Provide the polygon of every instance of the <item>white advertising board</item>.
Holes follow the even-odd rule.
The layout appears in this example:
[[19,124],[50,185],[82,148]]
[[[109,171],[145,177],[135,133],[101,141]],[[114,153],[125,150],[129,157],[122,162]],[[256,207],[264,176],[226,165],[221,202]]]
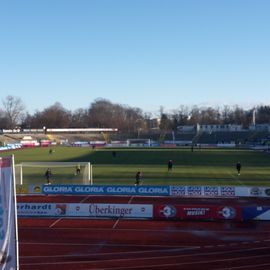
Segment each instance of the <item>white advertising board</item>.
[[153,218],[153,205],[137,204],[121,204],[101,203],[91,204],[69,204],[69,211],[77,216],[101,217],[134,218]]
[[94,203],[90,204],[86,203],[18,203],[18,216],[31,216],[36,217],[40,216],[63,217],[90,217],[123,218],[153,218],[153,205],[145,204],[123,204],[101,203]]
[[240,186],[170,186],[170,196],[183,197],[224,197],[222,198],[231,197],[260,197],[265,198],[270,197],[270,187]]
[[12,270],[19,269],[18,258],[17,228],[16,201],[15,189],[14,170],[14,157],[0,157],[0,270]]

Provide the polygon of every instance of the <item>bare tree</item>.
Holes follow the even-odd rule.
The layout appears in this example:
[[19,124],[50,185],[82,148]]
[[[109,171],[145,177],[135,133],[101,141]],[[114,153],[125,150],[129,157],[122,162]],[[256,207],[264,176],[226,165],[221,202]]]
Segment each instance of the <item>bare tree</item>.
[[7,127],[10,128],[15,128],[17,124],[18,125],[24,114],[25,107],[21,99],[21,98],[8,95],[3,101],[4,112],[7,120]]
[[71,123],[70,124],[72,128],[77,127],[79,128],[88,127],[88,118],[87,109],[80,108],[76,110],[72,113],[71,119]]
[[69,111],[63,107],[61,103],[57,102],[55,104],[51,106],[44,109],[39,116],[41,116],[41,121],[42,125],[40,126],[45,126],[49,128],[59,127],[60,128],[66,128],[70,127],[71,118],[71,114],[70,111]]
[[167,132],[172,131],[173,123],[173,122],[170,118],[170,116],[165,113],[164,112],[161,116],[159,128],[164,132]]
[[[0,108],[0,129],[13,128],[20,124],[22,128],[42,128],[43,126],[64,128],[75,127],[109,127],[118,128],[124,134],[141,134],[145,133],[150,131],[153,123],[151,116],[146,114],[139,108],[120,104],[116,104],[106,99],[101,98],[94,101],[87,109],[81,108],[73,112],[66,109],[58,102],[46,108],[42,111],[37,111],[32,115],[24,113],[24,106],[20,98],[8,96],[3,101],[3,108]],[[181,104],[179,109],[175,110],[171,113],[165,113],[164,108],[160,106],[160,114],[159,119],[156,119],[156,128],[159,125],[160,130],[165,133],[173,130],[177,130],[177,126],[182,125],[211,124],[241,124],[245,129],[249,126],[252,120],[253,110],[246,110],[236,105],[232,107],[226,106],[222,108],[202,107],[194,106],[190,108]],[[258,106],[256,109],[256,122],[261,124],[270,122],[270,106]]]
[[124,132],[135,132],[139,129],[144,130],[145,126],[143,114],[141,110],[137,108],[133,108],[125,106],[119,104],[115,104],[105,99],[96,99],[90,106],[88,110],[88,121],[90,127],[116,127],[120,130]]
[[173,110],[172,116],[174,128],[175,130],[178,125],[187,125],[189,124],[190,110],[187,106],[183,105],[180,105],[179,109],[175,110]]
[[1,108],[0,110],[0,129],[3,129],[8,128],[8,121],[6,115],[6,114]]
[[269,124],[270,122],[270,106],[260,106],[257,108],[256,117],[256,122],[261,123],[265,123]]

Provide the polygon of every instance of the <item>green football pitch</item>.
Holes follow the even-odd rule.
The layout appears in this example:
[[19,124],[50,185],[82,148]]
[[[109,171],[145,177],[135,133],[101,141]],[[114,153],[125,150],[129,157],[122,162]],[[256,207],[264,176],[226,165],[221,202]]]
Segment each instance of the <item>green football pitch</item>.
[[[129,148],[109,149],[105,148],[99,149],[95,149],[74,147],[65,147],[59,146],[53,148],[53,154],[48,153],[50,148],[33,148],[18,150],[11,152],[1,153],[1,156],[14,154],[16,164],[24,162],[91,162],[93,170],[93,183],[99,185],[99,184],[120,185],[133,185],[135,180],[135,175],[137,171],[142,171],[142,176],[143,184],[148,185],[227,185],[260,186],[270,186],[270,155],[264,152],[260,152],[249,150],[221,149],[191,149],[175,148],[171,149],[165,148]],[[58,177],[54,184],[80,184],[82,180],[78,177],[74,177],[74,168],[69,169],[63,168],[57,171]],[[41,171],[34,168],[29,168],[24,172],[23,181],[24,184],[38,184],[45,183],[44,175],[45,167]],[[242,165],[241,175],[238,176],[235,165],[238,160]],[[173,170],[168,172],[167,163],[169,159],[173,160]]]

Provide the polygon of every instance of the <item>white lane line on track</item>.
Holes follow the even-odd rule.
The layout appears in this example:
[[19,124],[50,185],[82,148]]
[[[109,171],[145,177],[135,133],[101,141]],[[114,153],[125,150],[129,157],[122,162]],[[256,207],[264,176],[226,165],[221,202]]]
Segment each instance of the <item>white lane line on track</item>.
[[91,195],[89,195],[87,196],[78,203],[83,203],[91,197]]
[[[192,247],[184,247],[168,249],[159,250],[153,249],[155,250],[146,250],[148,251],[143,250],[135,251],[119,252],[89,253],[69,255],[59,255],[37,256],[20,256],[20,258],[32,258],[30,259],[39,258],[50,258],[73,257],[90,256],[101,257],[115,255],[119,255],[136,254],[141,255],[149,253],[153,253],[157,254],[161,252],[163,253],[166,252],[173,252],[192,251],[196,251],[200,250],[200,246],[194,246]],[[199,256],[214,256],[232,254],[249,252],[250,251],[254,251],[254,252],[262,250],[269,249],[269,247],[248,248],[242,249],[240,246],[239,249],[231,250],[214,251],[200,252]],[[194,257],[195,253],[191,253],[189,254],[182,254],[172,255],[160,256],[150,257],[136,258],[114,259],[110,259],[113,260],[133,260],[147,258],[145,259],[162,258],[168,258],[166,257],[175,258],[183,258]],[[253,257],[251,256],[246,257],[248,258]],[[105,261],[109,261],[111,260],[107,260]],[[269,257],[268,253],[267,256]]]
[[[113,229],[115,229],[117,226],[120,220],[120,218],[118,218],[114,224],[112,228]],[[129,205],[132,201],[134,197],[135,196],[131,196],[128,202]]]
[[128,202],[129,205],[132,201],[134,197],[135,196],[131,196]]
[[[200,248],[200,246],[187,246],[167,245],[152,245],[146,244],[148,245],[142,244],[110,244],[106,243],[106,246],[103,242],[101,243],[77,243],[71,242],[73,243],[65,242],[61,243],[57,242],[51,243],[41,242],[35,243],[37,242],[21,242],[20,240],[20,244],[25,245],[37,245],[48,246],[52,245],[55,246],[62,245],[67,246],[65,245],[72,246],[98,246],[102,245],[107,247],[142,247],[147,248],[145,247],[157,248],[163,249],[163,248],[167,249],[186,248]],[[157,250],[158,251],[160,249],[157,249]]]
[[[25,258],[23,259],[30,258],[28,259],[47,258],[62,258],[66,257],[68,258],[77,257],[75,258],[81,257],[92,256],[97,257],[101,257],[114,255],[118,256],[119,255],[129,255],[127,254],[134,255],[142,255],[152,253],[156,254],[161,253],[168,253],[173,252],[171,253],[186,251],[194,251],[200,249],[200,247],[199,247],[193,246],[195,247],[181,247],[169,249],[163,249],[155,250],[157,249],[149,250],[130,251],[118,252],[114,252],[94,253],[86,253],[76,254],[60,255],[62,254],[56,255],[47,255],[41,256],[43,255],[35,256],[20,256],[20,258]],[[172,255],[162,256],[163,257],[167,257],[174,256],[178,257],[183,255],[182,254],[180,255]],[[117,259],[120,260],[129,260],[127,259]],[[130,260],[134,259],[136,258],[130,258],[132,259]],[[158,258],[160,257],[159,255]]]
[[[219,244],[214,245],[188,246],[189,245],[184,246],[170,245],[161,245],[131,244],[108,244],[104,245],[104,243],[102,243],[103,246],[110,247],[131,247],[158,248],[157,251],[160,249],[164,248],[168,249],[183,248],[189,248],[193,249],[194,248],[199,249],[197,248],[205,249],[216,248],[233,247],[231,246],[238,247],[244,245],[261,244],[265,243],[265,239],[261,241],[254,241],[246,242],[248,241],[235,243]],[[72,243],[65,242],[61,243],[57,242],[53,243],[39,242],[38,243],[32,242],[20,242],[21,245],[40,245],[45,246],[43,245],[51,246],[49,245],[58,246],[64,245],[73,246],[100,246],[101,244],[99,243],[76,243],[72,242]],[[262,248],[270,248],[270,246],[265,246]]]
[[[268,269],[264,267],[267,266],[270,266],[270,263],[264,263],[260,264],[256,264],[250,265],[252,264],[240,266],[234,266],[236,267],[230,266],[229,270],[230,268],[230,270],[237,269],[253,269],[259,267],[263,267],[264,269]],[[224,268],[220,268],[214,270],[228,270],[228,267]],[[268,268],[269,269],[270,267]]]
[[[114,228],[114,230],[123,231],[128,231],[149,232],[164,232],[164,229],[157,229],[151,228],[153,229],[127,228]],[[91,230],[95,229],[95,231],[108,231],[112,230],[112,228],[108,228],[104,227],[105,228],[89,227],[73,227],[72,226],[72,230],[88,230],[93,231]],[[220,233],[234,235],[234,234],[239,235],[239,230],[235,230],[235,231],[232,230],[228,231],[216,230],[212,230],[211,233],[220,234]],[[176,229],[172,227],[168,230],[165,232],[178,233],[188,233],[192,232],[190,229]],[[44,230],[49,229],[46,227],[24,227],[20,229],[25,231],[29,230],[33,231],[34,230]],[[266,234],[270,233],[270,230],[259,230],[257,231],[248,231],[253,234],[252,235],[256,236],[257,234],[261,236],[262,234]],[[58,228],[53,228],[56,230],[61,230],[65,231],[66,230],[70,230],[71,228],[67,227],[60,227]],[[193,232],[198,231],[198,232],[202,233],[202,230],[193,230]],[[266,239],[265,242],[270,242],[270,239]],[[105,221],[109,221],[111,219],[109,219]],[[98,220],[96,219],[95,219],[93,220]],[[144,220],[143,220],[141,221],[146,221]],[[103,220],[102,218],[101,221]]]
[[114,224],[112,228],[113,229],[115,229],[118,224],[120,220],[119,217]]
[[60,218],[58,219],[52,223],[49,227],[51,228],[55,226],[56,224],[62,220],[62,218]]
[[[49,227],[50,228],[52,228],[63,219],[61,218],[58,219],[52,223]],[[84,200],[83,198],[79,203],[83,203],[84,201],[89,200],[87,199],[91,196],[89,195],[85,197],[84,196]]]
[[[200,265],[212,263],[211,264],[223,262],[223,263],[239,261],[240,260],[265,258],[265,257],[269,258],[269,254],[263,254],[265,255],[245,256],[237,257],[235,258],[217,259],[200,260],[196,261],[192,260],[193,261],[175,263],[171,264],[164,264],[160,263],[156,265],[151,265],[135,266],[135,265],[128,267],[127,266],[123,267],[95,268],[98,269],[108,270],[119,269],[130,269],[128,268],[137,269],[154,269],[155,267],[166,266],[176,266],[195,265],[200,264],[202,264]],[[33,263],[23,263],[23,262],[19,265],[26,265],[30,266],[37,265],[41,266],[42,265],[57,265],[61,264],[62,265],[67,264],[90,263],[94,263],[92,262],[94,261],[90,260],[89,261],[85,260],[80,261],[76,260],[77,261],[57,262],[49,262],[41,263],[43,262]],[[134,261],[138,262],[141,261],[146,262],[144,261],[149,260],[153,261],[158,258],[156,257],[145,257],[141,258],[137,258],[117,259],[110,259],[106,260],[106,263],[111,262],[111,263],[129,261],[129,262]],[[166,262],[167,261],[173,258],[181,258],[186,255],[174,256],[159,256],[158,259],[166,259]],[[211,256],[215,255],[215,251],[211,254],[206,254]],[[199,255],[203,255],[205,254],[201,254]]]
[[256,244],[258,243],[260,243],[262,242],[258,240],[256,240],[254,241],[252,242]]

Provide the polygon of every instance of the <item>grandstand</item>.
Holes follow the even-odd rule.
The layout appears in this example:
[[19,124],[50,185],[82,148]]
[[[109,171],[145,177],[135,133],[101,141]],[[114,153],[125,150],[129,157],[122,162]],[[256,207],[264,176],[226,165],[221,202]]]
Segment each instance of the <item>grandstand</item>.
[[260,143],[268,138],[269,134],[267,132],[249,131],[242,131],[226,132],[222,131],[218,132],[219,131],[215,132],[201,132],[196,136],[196,140],[194,140],[194,143],[199,144],[228,144],[232,143],[236,145],[248,145],[256,143]]
[[[205,130],[187,129],[167,132],[158,129],[145,131],[141,129],[140,133],[136,132],[124,132],[114,129],[111,131],[91,129],[91,133],[88,128],[84,133],[81,128],[75,132],[73,128],[70,134],[66,129],[61,133],[58,129],[54,129],[55,132],[51,133],[49,128],[46,133],[37,131],[30,133],[33,139],[41,142],[44,140],[49,140],[57,144],[67,144],[74,145],[75,142],[89,142],[93,141],[95,142],[100,141],[104,142],[104,145],[111,146],[116,145],[111,142],[121,142],[121,146],[134,145],[128,143],[128,140],[145,139],[150,140],[151,142],[151,146],[156,146],[160,144],[178,146],[188,146],[197,144],[203,146],[209,145],[214,146],[230,145],[239,147],[259,145],[268,145],[270,141],[270,134],[268,130],[249,129],[235,130]],[[16,132],[8,132],[0,134],[0,145],[4,146],[10,143],[15,144],[20,142],[26,134],[25,132],[19,133],[16,129]],[[150,144],[147,143],[148,147]]]
[[266,141],[269,141],[270,140],[270,136],[269,132],[265,131],[255,131],[253,132],[252,132],[248,138],[247,142],[248,141],[250,143],[262,143]]

